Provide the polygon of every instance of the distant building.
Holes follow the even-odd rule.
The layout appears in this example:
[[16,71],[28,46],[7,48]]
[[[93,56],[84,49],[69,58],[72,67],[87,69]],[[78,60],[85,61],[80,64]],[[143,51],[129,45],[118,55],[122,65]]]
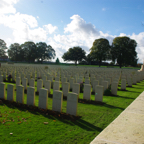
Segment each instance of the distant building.
[[0,61],[8,61],[9,60],[8,56],[1,56],[0,59]]

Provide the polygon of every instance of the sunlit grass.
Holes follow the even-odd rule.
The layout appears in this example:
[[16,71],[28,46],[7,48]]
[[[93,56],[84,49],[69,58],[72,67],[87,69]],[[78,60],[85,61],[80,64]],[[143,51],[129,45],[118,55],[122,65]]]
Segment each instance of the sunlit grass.
[[[66,144],[71,143],[71,144],[76,143],[89,143],[109,124],[137,97],[143,90],[144,84],[144,81],[138,83],[132,87],[126,87],[127,91],[122,91],[118,90],[118,96],[103,96],[103,102],[106,104],[102,105],[88,104],[82,103],[78,103],[78,115],[83,117],[76,121],[72,121],[63,119],[49,115],[45,115],[38,113],[34,113],[21,109],[14,107],[10,107],[4,104],[0,104],[0,142],[5,144],[8,143],[62,143]],[[62,112],[66,113],[66,109],[67,101],[63,100]],[[48,98],[48,109],[52,110],[52,98]],[[38,106],[39,95],[36,95],[35,102],[36,106]],[[27,96],[25,93],[24,100],[25,105],[27,100]],[[83,99],[83,95],[81,92],[79,98]],[[94,100],[94,95],[91,95],[91,99]],[[15,95],[14,101],[16,101],[16,90]],[[44,122],[49,122],[45,126]],[[6,83],[6,89],[8,84]],[[53,91],[51,88],[51,94]],[[14,133],[11,136],[10,133]],[[5,121],[7,123],[2,123]],[[120,85],[119,88],[120,90]],[[7,96],[7,91],[6,94]]]

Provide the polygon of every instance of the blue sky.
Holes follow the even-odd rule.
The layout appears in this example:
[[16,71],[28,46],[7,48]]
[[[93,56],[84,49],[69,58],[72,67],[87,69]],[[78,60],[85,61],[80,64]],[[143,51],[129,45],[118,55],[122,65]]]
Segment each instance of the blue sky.
[[131,38],[136,40],[137,44],[138,44],[136,50],[138,54],[139,62],[143,62],[144,54],[144,25],[141,24],[144,23],[144,0],[0,0],[0,39],[2,39],[9,45],[16,42],[21,44],[27,41],[31,41],[38,42],[43,41],[50,45],[54,48],[56,52],[56,56],[62,61],[61,57],[70,47],[79,46],[83,48],[88,54],[94,40],[100,38],[107,38],[111,44],[113,39],[118,36],[127,36]]

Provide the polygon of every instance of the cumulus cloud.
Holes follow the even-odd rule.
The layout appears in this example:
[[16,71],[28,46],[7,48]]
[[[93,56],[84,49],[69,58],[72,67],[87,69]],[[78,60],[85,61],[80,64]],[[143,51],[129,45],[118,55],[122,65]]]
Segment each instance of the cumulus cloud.
[[12,13],[16,13],[16,10],[13,5],[17,3],[19,0],[0,0],[0,14],[5,14]]
[[136,50],[138,54],[138,55],[139,60],[137,61],[142,63],[144,59],[144,32],[142,32],[136,35],[135,33],[134,33],[128,37],[130,37],[130,38],[135,40],[137,42],[137,46]]
[[47,37],[46,31],[42,28],[38,27],[40,28],[31,29],[27,26],[23,29],[17,29],[13,31],[14,39],[15,37],[14,41],[16,42],[23,43],[26,41],[33,41],[35,42],[46,41]]
[[13,32],[14,40],[16,42],[22,43],[22,42],[30,40],[38,41],[39,40],[45,41],[46,39],[46,35],[47,35],[45,30],[44,29],[39,27],[40,28],[36,28],[38,27],[38,24],[36,18],[30,15],[17,13],[16,14],[10,15],[0,15],[0,20],[1,18],[0,24],[2,24],[7,27],[11,28]]
[[90,35],[99,35],[99,32],[96,28],[95,30],[95,26],[90,23],[85,23],[87,22],[83,20],[85,19],[83,19],[78,15],[74,15],[71,17],[69,18],[72,19],[71,23],[66,26],[68,27],[64,28],[64,33],[69,33],[67,32],[78,34],[80,34],[85,36]]
[[93,43],[95,39],[101,38],[101,37],[109,39],[110,43],[111,41],[111,44],[114,37],[115,36],[110,35],[106,33],[106,34],[98,30],[95,26],[90,23],[86,23],[86,21],[78,15],[73,15],[73,16],[69,18],[72,20],[64,29],[64,35],[59,35],[61,34],[54,35],[53,40],[54,42],[59,44],[58,46],[62,49],[66,51],[70,48],[75,46],[79,46],[83,48],[86,52],[87,54],[89,53],[89,49],[91,48]]
[[47,24],[49,25],[45,25],[43,26],[46,31],[50,34],[54,33],[58,28],[56,26],[52,26],[52,24]]
[[3,25],[13,29],[22,29],[26,27],[26,26],[30,26],[28,27],[34,28],[38,26],[38,24],[36,18],[30,15],[17,13],[13,15],[0,15],[0,20],[1,18],[0,24],[4,24]]

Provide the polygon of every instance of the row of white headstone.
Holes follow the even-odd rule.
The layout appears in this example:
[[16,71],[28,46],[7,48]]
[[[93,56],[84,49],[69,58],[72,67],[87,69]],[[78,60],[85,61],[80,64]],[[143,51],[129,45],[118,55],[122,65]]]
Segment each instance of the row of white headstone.
[[[78,95],[75,93],[68,93],[67,102],[66,113],[72,115],[77,116],[77,111],[78,99]],[[64,93],[58,90],[54,90],[56,91],[53,91],[53,98],[52,109],[53,111],[62,112],[63,94]],[[48,109],[48,90],[46,89],[41,88],[39,91],[39,100],[38,107],[44,109]],[[30,105],[35,106],[35,88],[33,87],[28,87],[27,90],[27,105]],[[19,86],[21,85],[17,86],[16,95],[16,102],[23,104],[24,104],[24,86]],[[10,84],[8,84],[7,87],[7,100],[12,101],[14,101],[14,85]],[[2,99],[6,99],[5,90],[5,83],[0,83],[0,98]]]
[[[93,86],[93,90],[95,93],[95,101],[101,101],[102,103],[103,98],[103,94],[104,90],[108,88],[108,82],[104,81],[103,84],[105,86],[101,86],[100,87],[98,79],[97,81],[96,79],[95,82]],[[91,100],[91,85],[89,84],[84,84],[84,86],[83,99],[90,100]],[[70,84],[67,82],[63,82],[63,89],[62,87],[63,94],[66,98],[67,97],[70,90]],[[77,94],[79,98],[80,88],[80,84],[77,83],[73,83],[72,90],[72,92]],[[60,90],[60,83],[59,81],[55,81],[54,83],[53,81],[53,91],[58,90]],[[45,80],[45,86],[44,84],[45,89],[48,89],[49,94],[51,91],[51,81],[47,80],[46,82]],[[37,91],[38,93],[40,89],[43,88],[43,79],[42,81],[41,79],[37,81]],[[24,78],[22,84],[24,86],[24,90],[27,90],[27,80],[28,79]],[[35,81],[34,79],[30,79],[30,81],[29,86],[31,87],[35,87]],[[21,81],[19,77],[17,77],[16,80],[16,87],[20,85],[21,85]]]

